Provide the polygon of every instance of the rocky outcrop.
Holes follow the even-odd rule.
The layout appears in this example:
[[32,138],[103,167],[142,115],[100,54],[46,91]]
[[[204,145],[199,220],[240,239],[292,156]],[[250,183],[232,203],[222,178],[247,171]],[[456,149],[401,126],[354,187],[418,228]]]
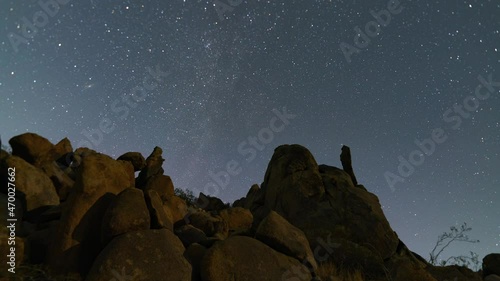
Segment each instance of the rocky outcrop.
[[[16,197],[22,204],[24,211],[29,212],[34,210],[51,206],[58,205],[60,201],[59,197],[53,184],[49,177],[39,169],[30,164],[18,156],[9,156],[0,161],[0,168],[2,171],[6,171],[10,168],[14,168],[15,170],[14,184],[16,193]],[[8,185],[4,178],[2,178],[2,193],[7,194]]]
[[172,215],[172,219],[173,223],[179,222],[180,221],[184,219],[188,214],[188,207],[185,201],[180,198],[180,197],[176,196],[172,196],[172,197],[167,198],[167,200],[163,202],[164,208],[168,208],[170,212]]
[[215,236],[217,233],[221,237],[227,237],[229,229],[228,227],[228,223],[219,216],[213,215],[207,212],[203,211],[199,211],[189,215],[189,219],[188,223],[201,230],[208,236]]
[[[13,139],[16,157],[4,151],[0,151],[0,167],[16,166],[16,181],[18,196],[16,203],[19,226],[15,245],[22,251],[17,261],[29,265],[39,262],[50,275],[69,274],[73,280],[167,280],[212,281],[278,280],[331,281],[340,279],[327,273],[350,268],[358,269],[356,281],[363,275],[365,280],[380,281],[390,280],[397,281],[481,281],[481,274],[459,266],[434,267],[408,249],[391,228],[384,215],[377,197],[356,183],[348,148],[344,147],[341,158],[343,169],[325,165],[319,165],[307,149],[299,145],[284,145],[277,148],[269,164],[262,184],[252,186],[245,197],[238,200],[230,207],[217,198],[201,194],[199,203],[206,202],[204,210],[188,204],[174,193],[174,185],[171,178],[163,173],[162,148],[156,147],[146,161],[139,153],[127,153],[116,160],[87,148],[77,148],[73,153],[70,141],[65,138],[55,145],[35,134],[24,134]],[[497,280],[499,253],[485,256],[483,267],[485,280]],[[0,201],[6,204],[6,183],[2,184]],[[5,249],[6,234],[4,224],[0,248]],[[138,178],[134,179],[135,171],[140,171]]]
[[48,264],[51,270],[57,273],[77,273],[85,275],[93,261],[102,248],[101,242],[101,230],[103,215],[116,195],[126,189],[134,186],[134,172],[131,164],[127,165],[102,154],[94,153],[89,153],[81,157],[81,163],[78,168],[74,190],[70,195],[63,211],[59,226],[53,238],[48,255]]
[[185,225],[183,225],[175,229],[175,233],[179,238],[185,247],[187,247],[192,244],[197,243],[199,243],[206,240],[207,239],[207,235],[201,230],[189,224]]
[[[377,197],[363,189],[354,187],[351,177],[344,170],[324,165],[318,166],[314,158],[306,148],[298,145],[285,145],[277,148],[269,164],[261,190],[264,201],[263,206],[275,211],[304,232],[312,249],[322,247],[321,242],[327,240],[338,246],[335,250],[335,254],[328,254],[327,258],[338,264],[342,264],[351,267],[360,267],[375,277],[383,275],[385,271],[383,261],[389,258],[395,253],[398,243],[398,239],[385,217]],[[254,220],[260,216],[254,212],[260,209],[253,206]]]
[[65,166],[69,166],[70,162],[69,160],[71,155],[73,151],[73,148],[69,139],[68,138],[64,138],[55,145],[50,153],[51,153],[51,159],[56,161],[62,165]]
[[206,211],[219,211],[227,207],[223,202],[221,199],[215,197],[209,196],[206,195],[200,192],[198,199],[197,197],[196,205],[200,208]]
[[193,269],[192,274],[192,281],[201,281],[201,271],[200,273],[201,264],[202,260],[205,255],[208,249],[198,243],[194,243],[189,246],[184,253],[184,257],[189,261],[192,266]]
[[239,232],[243,232],[249,230],[252,226],[253,220],[253,216],[251,212],[247,209],[239,207],[234,207],[232,208],[228,208],[223,210],[218,213],[220,217],[227,222],[229,233]]
[[151,220],[151,229],[158,229],[165,228],[173,231],[173,219],[171,214],[168,208],[164,208],[160,197],[155,190],[150,189],[145,192],[145,197],[147,206],[150,214]]
[[493,253],[488,255],[483,258],[483,265],[482,267],[483,271],[483,275],[486,276],[493,274],[498,275],[500,276],[500,253]]
[[149,229],[151,224],[149,211],[145,201],[144,195],[142,191],[136,188],[128,188],[121,192],[112,201],[104,214],[102,223],[101,234],[103,245],[107,244],[112,238],[124,233],[141,230],[145,230]]
[[309,281],[312,278],[307,268],[295,259],[287,256],[278,252],[261,242],[252,238],[244,236],[232,236],[225,240],[216,243],[207,251],[202,260],[201,267],[201,277],[203,281],[255,281],[257,279],[261,281],[292,280]]
[[317,264],[310,248],[309,243],[304,233],[299,229],[292,225],[276,212],[271,211],[267,217],[259,224],[255,237],[275,250],[294,258],[301,262],[314,272],[317,268]]
[[141,170],[137,179],[136,180],[136,186],[140,188],[144,187],[149,179],[155,176],[159,175],[163,175],[164,171],[162,167],[164,160],[162,156],[162,149],[159,147],[155,147],[153,151],[146,160],[146,166]]
[[157,175],[149,178],[143,188],[144,191],[153,190],[157,192],[163,202],[167,201],[170,197],[174,196],[174,186],[172,181],[170,177],[169,176],[161,175]]
[[413,254],[406,246],[400,239],[395,253],[388,259],[384,261],[384,266],[387,270],[386,274],[393,280],[423,281],[438,281],[445,280],[436,277],[429,273],[427,269],[429,265],[427,262],[421,261],[419,257],[414,256]]
[[342,146],[340,158],[343,169],[350,177],[354,185],[358,185],[358,183],[353,170],[352,166],[352,162],[350,149],[349,147],[344,145],[345,146]]
[[180,240],[170,231],[166,229],[159,230],[143,230],[124,234],[113,239],[99,255],[96,259],[85,281],[133,280],[138,281],[171,280],[182,281],[191,281],[191,275],[192,269],[190,263],[184,258],[183,254],[185,250]]
[[33,133],[26,133],[14,137],[9,140],[9,143],[12,149],[12,155],[20,157],[26,161],[31,164],[36,164],[42,160],[55,146],[47,139],[43,137]]
[[118,157],[117,160],[120,160],[127,161],[131,162],[134,168],[134,171],[139,171],[146,167],[146,161],[142,154],[138,152],[128,152]]

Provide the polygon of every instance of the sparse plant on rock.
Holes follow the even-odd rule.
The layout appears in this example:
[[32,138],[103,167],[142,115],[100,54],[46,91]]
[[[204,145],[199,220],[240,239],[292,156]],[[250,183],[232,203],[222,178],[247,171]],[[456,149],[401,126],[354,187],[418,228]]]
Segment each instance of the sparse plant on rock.
[[439,235],[436,244],[430,253],[429,259],[429,263],[436,266],[457,265],[461,266],[465,266],[477,271],[480,266],[480,262],[477,254],[471,251],[468,255],[452,256],[445,260],[439,260],[439,256],[443,253],[444,250],[450,246],[452,242],[457,242],[478,243],[480,240],[474,240],[470,238],[466,233],[473,229],[464,222],[460,227],[451,226],[449,232],[444,232],[443,234]]
[[338,267],[332,262],[326,262],[325,263],[321,263],[318,267],[317,273],[321,280],[326,281],[364,281],[364,274],[358,270],[354,270],[342,269]]
[[194,206],[197,199],[193,192],[187,189],[186,190],[179,188],[175,188],[174,190],[174,194],[179,197],[185,201],[187,205],[192,206]]

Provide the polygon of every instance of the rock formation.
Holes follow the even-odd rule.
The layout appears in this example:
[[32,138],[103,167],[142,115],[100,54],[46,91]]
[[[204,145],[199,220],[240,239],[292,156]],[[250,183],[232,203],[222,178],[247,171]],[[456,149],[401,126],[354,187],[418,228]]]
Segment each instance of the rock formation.
[[[438,267],[432,266],[409,250],[392,229],[382,210],[377,196],[358,185],[353,171],[349,147],[343,146],[341,157],[342,169],[327,165],[318,165],[312,154],[305,147],[298,145],[283,145],[276,148],[267,168],[263,184],[251,186],[246,196],[239,199],[230,207],[217,198],[200,194],[198,207],[189,205],[174,194],[174,184],[170,176],[164,175],[162,149],[157,146],[146,160],[137,152],[125,153],[116,160],[87,148],[73,149],[68,139],[63,139],[54,146],[48,139],[29,133],[11,138],[12,154],[2,150],[0,154],[0,167],[3,171],[12,166],[16,167],[18,234],[16,245],[19,252],[17,261],[23,265],[16,274],[39,278],[34,280],[56,280],[50,276],[64,275],[72,280],[102,281],[117,280],[233,281],[278,280],[299,281],[342,280],[332,275],[323,275],[328,266],[358,269],[367,281],[390,281],[497,280],[500,273],[499,254],[487,255],[483,261],[483,270],[481,274],[459,266]],[[6,216],[3,216],[0,234],[0,249],[7,252]],[[12,278],[6,270],[6,262],[4,254],[0,260],[0,281]],[[0,200],[5,205],[7,201],[5,172],[1,179]],[[28,270],[38,264],[43,270]],[[139,170],[139,177],[133,176]]]
[[351,178],[352,181],[355,186],[359,184],[358,183],[353,171],[352,164],[350,148],[349,147],[344,145],[341,149],[341,153],[340,158],[343,169]]

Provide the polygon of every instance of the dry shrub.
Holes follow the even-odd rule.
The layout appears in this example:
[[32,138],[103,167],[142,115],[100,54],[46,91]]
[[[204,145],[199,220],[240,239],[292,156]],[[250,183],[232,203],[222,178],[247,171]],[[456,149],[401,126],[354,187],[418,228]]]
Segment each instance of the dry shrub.
[[332,262],[326,262],[319,265],[317,271],[317,275],[324,281],[364,281],[364,276],[362,272],[358,270],[352,269],[343,269],[338,267]]

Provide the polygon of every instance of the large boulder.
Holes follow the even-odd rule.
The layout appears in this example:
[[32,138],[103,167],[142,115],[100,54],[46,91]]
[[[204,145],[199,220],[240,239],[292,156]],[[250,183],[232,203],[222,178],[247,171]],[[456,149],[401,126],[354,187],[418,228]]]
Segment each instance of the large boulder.
[[163,175],[164,171],[162,167],[164,160],[162,157],[162,149],[159,147],[155,147],[153,151],[146,160],[146,164],[144,168],[140,172],[136,180],[136,186],[140,188],[144,187],[149,179],[157,175]]
[[145,187],[143,189],[145,192],[149,190],[155,190],[158,194],[163,202],[167,201],[170,197],[174,196],[174,186],[172,181],[170,177],[165,175],[155,175],[157,176],[153,176],[147,180]]
[[[265,203],[259,207],[252,206],[252,212],[254,216],[254,224],[266,212],[266,208],[275,211],[304,232],[312,249],[322,246],[320,241],[328,240],[340,246],[335,249],[335,254],[327,255],[328,259],[348,267],[371,268],[378,274],[383,275],[383,261],[389,258],[395,253],[399,240],[397,236],[391,228],[381,208],[378,197],[362,188],[355,187],[349,174],[340,169],[324,165],[318,166],[314,158],[307,149],[299,145],[284,145],[277,148],[268,166],[261,190],[254,191],[256,197],[262,191],[264,199],[256,199]],[[365,257],[370,257],[370,261],[365,261]]]
[[166,228],[172,231],[173,229],[173,219],[169,209],[165,208],[158,193],[154,190],[150,189],[150,190],[145,191],[145,196],[146,202],[149,212],[151,219],[151,228],[156,229]]
[[135,280],[133,281],[159,281],[164,280],[187,281],[191,281],[191,274],[192,268],[188,261],[184,258],[183,254],[185,250],[180,240],[170,231],[166,229],[159,230],[144,230],[127,233],[114,238],[99,255],[95,261],[85,281]]
[[164,206],[164,208],[168,208],[168,209],[172,215],[173,222],[175,223],[180,221],[184,219],[188,213],[188,207],[185,201],[179,197],[177,196],[172,196],[167,199],[167,200],[163,202]]
[[223,202],[222,200],[216,197],[208,196],[200,192],[198,199],[197,197],[196,205],[200,208],[206,211],[219,211],[227,207]]
[[223,210],[218,213],[220,217],[227,222],[228,226],[229,232],[233,232],[246,231],[252,227],[253,220],[253,216],[251,212],[247,209],[239,207],[235,207],[229,208]]
[[194,243],[189,246],[184,253],[184,257],[189,261],[192,266],[192,281],[201,281],[201,271],[200,273],[201,263],[203,258],[207,251],[207,249],[203,246],[197,243]]
[[43,137],[33,133],[25,133],[14,137],[9,140],[12,150],[12,155],[20,157],[26,161],[31,164],[35,164],[46,156],[54,147],[54,146],[50,141]]
[[244,236],[233,236],[223,241],[216,242],[205,254],[202,260],[201,267],[201,276],[203,281],[253,281],[257,280],[264,281],[291,280],[298,281],[310,281],[312,278],[307,268],[295,259],[278,252],[258,240]]
[[282,253],[295,258],[313,270],[313,271],[317,269],[317,264],[306,237],[304,233],[299,229],[292,225],[276,212],[272,211],[269,214],[260,224],[255,235],[257,239],[261,241],[276,250]]
[[271,209],[285,215],[285,218],[295,217],[303,212],[303,208],[310,202],[318,202],[322,197],[325,191],[320,173],[316,161],[312,155],[305,147],[298,145],[284,145],[276,148],[266,171],[263,187],[265,194],[265,205]]
[[55,145],[50,153],[51,155],[52,160],[56,160],[59,163],[64,166],[69,166],[70,162],[68,156],[73,152],[73,148],[68,138],[64,138],[56,144]]
[[207,238],[206,234],[201,230],[189,224],[185,225],[183,225],[175,229],[175,233],[179,238],[182,242],[185,247],[187,247],[192,244],[194,243],[198,243],[202,241],[205,241]]
[[65,201],[74,185],[74,180],[70,178],[71,177],[61,169],[62,165],[55,161],[46,161],[38,165],[40,169],[50,178],[54,186],[61,201]]
[[139,152],[128,152],[118,157],[117,160],[120,160],[127,161],[131,162],[134,168],[134,171],[139,171],[146,167],[146,161],[142,154]]
[[247,209],[252,210],[255,208],[253,207],[259,206],[264,204],[264,196],[265,194],[257,184],[255,184],[251,186],[251,187],[247,193],[247,194],[244,201],[243,207]]
[[133,231],[150,229],[150,223],[151,225],[149,212],[145,200],[143,192],[139,189],[135,188],[127,188],[119,194],[112,202],[104,214],[101,232],[102,240],[104,244],[111,240],[112,238],[121,234]]
[[[401,240],[399,243],[396,252],[388,259],[384,261],[385,266],[388,270],[387,275],[388,273],[392,280],[417,281],[432,281],[445,280],[445,278],[438,278],[430,274],[427,269],[430,265],[425,261],[420,260],[420,257],[416,257],[406,246]],[[448,279],[451,281],[452,279]]]
[[340,156],[341,163],[344,171],[349,175],[354,185],[358,185],[358,183],[353,170],[352,166],[352,162],[350,149],[349,147],[344,145],[341,150],[342,152]]
[[[15,168],[14,185],[15,183],[16,198],[22,202],[22,204],[27,212],[33,211],[37,209],[60,204],[60,200],[55,188],[50,178],[39,169],[30,164],[21,158],[16,156],[10,156],[1,161],[0,162],[0,168],[4,171],[8,171],[9,168]],[[2,178],[2,193],[8,194],[8,185],[5,178]]]
[[201,230],[208,236],[214,236],[217,234],[223,237],[227,237],[228,233],[228,223],[219,216],[213,215],[204,211],[200,211],[190,214],[188,218],[188,223]]
[[71,192],[63,209],[61,220],[57,230],[54,235],[48,254],[48,264],[51,271],[55,273],[79,273],[82,277],[87,272],[96,256],[102,250],[101,237],[101,230],[103,215],[116,195],[126,189],[134,186],[134,172],[131,164],[114,160],[108,156],[97,153],[81,153],[79,165],[76,172],[76,180],[73,192]]
[[482,267],[484,276],[487,276],[491,274],[500,275],[500,253],[493,253],[486,255],[483,259],[483,263]]

